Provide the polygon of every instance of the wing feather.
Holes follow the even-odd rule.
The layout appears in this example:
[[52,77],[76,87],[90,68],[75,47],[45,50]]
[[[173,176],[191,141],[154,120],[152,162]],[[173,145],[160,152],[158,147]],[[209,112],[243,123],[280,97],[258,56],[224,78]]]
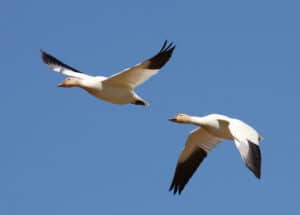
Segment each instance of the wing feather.
[[40,50],[41,54],[41,57],[44,63],[48,65],[50,68],[56,72],[61,73],[68,76],[80,78],[85,79],[85,78],[89,78],[92,77],[88,75],[83,73],[76,69],[64,63],[53,56],[49,54],[42,50]]
[[143,62],[136,65],[130,68],[124,70],[108,78],[105,82],[106,83],[114,85],[121,85],[133,89],[141,84],[147,80],[154,75],[158,73],[159,69],[165,65],[168,61],[172,55],[173,52],[176,46],[171,43],[168,44],[168,41],[165,41],[162,47],[158,53],[154,56],[153,57],[148,59]]
[[197,128],[191,132],[187,140],[184,148],[179,157],[172,182],[170,186],[169,191],[173,191],[174,194],[180,194],[189,180],[200,165],[207,155],[209,151],[210,151],[219,144],[222,140],[213,136],[209,134],[203,129]]
[[262,138],[255,129],[240,120],[234,119],[229,123],[229,128],[234,138],[234,142],[236,146],[240,153],[242,159],[251,172],[258,178],[262,177],[261,176],[261,153],[259,145],[259,142]]

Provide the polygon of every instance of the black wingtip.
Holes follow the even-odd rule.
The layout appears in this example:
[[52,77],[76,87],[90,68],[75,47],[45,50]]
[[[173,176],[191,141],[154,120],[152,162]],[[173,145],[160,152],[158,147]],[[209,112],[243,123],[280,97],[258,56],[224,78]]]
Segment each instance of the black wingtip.
[[64,68],[66,68],[73,71],[78,73],[82,73],[82,72],[66,64],[59,60],[55,57],[46,52],[41,49],[40,48],[41,57],[44,63],[51,67],[52,66],[56,66]]
[[160,52],[164,50],[168,42],[169,41],[165,40],[161,49],[160,48]]
[[44,63],[48,65],[51,64],[52,64],[65,65],[53,56],[49,54],[41,49],[40,50],[41,57]]
[[172,53],[176,46],[176,44],[175,46],[173,42],[170,42],[169,44],[168,40],[165,40],[162,47],[159,52],[159,53],[163,52],[167,52],[168,51]]
[[175,171],[172,182],[170,186],[169,191],[173,192],[174,196],[176,194],[180,195],[184,189],[186,185],[203,160],[204,160],[207,155],[207,153],[204,149],[200,148],[197,148],[189,157],[188,159],[183,162],[178,162]]
[[[174,180],[173,180],[169,188],[169,192],[173,192],[174,196],[176,194],[176,190],[177,190],[175,186],[175,189],[174,187],[175,183],[174,184]],[[174,189],[173,191],[173,187]]]
[[40,54],[42,59],[44,63],[48,64],[49,62],[49,54],[44,51],[45,50],[40,49]]
[[165,65],[169,60],[171,57],[174,50],[176,46],[172,43],[174,42],[169,43],[166,39],[163,44],[163,45],[160,50],[155,56],[150,59],[149,58],[150,64],[148,65],[148,69],[159,69]]
[[252,170],[253,174],[255,175],[257,179],[261,179],[261,173],[260,166],[259,168]]
[[176,180],[175,182],[175,178],[174,178],[169,188],[169,192],[173,192],[173,195],[177,195],[176,194],[180,195],[184,187],[182,187],[178,184],[175,184]]
[[249,147],[248,158],[246,162],[247,167],[248,167],[255,176],[259,179],[261,178],[261,152],[259,147],[260,146],[250,141],[248,141]]

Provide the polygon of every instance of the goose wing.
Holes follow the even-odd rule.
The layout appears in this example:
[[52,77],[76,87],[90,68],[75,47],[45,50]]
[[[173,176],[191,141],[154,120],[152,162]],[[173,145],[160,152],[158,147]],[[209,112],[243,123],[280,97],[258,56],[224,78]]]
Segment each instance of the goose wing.
[[41,54],[41,57],[44,63],[48,65],[50,68],[56,72],[61,73],[68,76],[80,78],[84,79],[92,77],[88,75],[83,73],[76,69],[64,63],[53,56],[49,54],[42,50],[40,50]]
[[208,133],[203,129],[197,128],[191,132],[186,141],[185,147],[181,153],[176,166],[175,172],[169,191],[173,191],[174,194],[180,194],[189,180],[197,169],[203,160],[204,160],[208,153],[210,151],[218,145],[222,140],[213,136]]
[[257,178],[261,178],[261,153],[259,145],[259,142],[262,138],[255,129],[240,120],[234,119],[230,121],[229,126],[230,132],[231,132],[234,139],[235,144],[240,153],[242,159],[246,165],[250,170]]
[[171,43],[168,44],[168,41],[165,41],[161,49],[156,55],[149,59],[130,68],[124,70],[110,77],[106,80],[104,82],[108,84],[124,86],[133,89],[147,80],[154,75],[158,73],[159,69],[165,65],[168,61],[172,55],[173,52],[176,46]]

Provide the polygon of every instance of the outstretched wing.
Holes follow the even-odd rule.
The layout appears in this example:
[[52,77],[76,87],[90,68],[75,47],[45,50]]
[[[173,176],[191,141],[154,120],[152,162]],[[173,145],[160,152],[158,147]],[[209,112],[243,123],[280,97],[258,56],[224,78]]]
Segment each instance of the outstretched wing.
[[41,54],[41,57],[44,63],[46,64],[52,69],[56,72],[61,73],[65,75],[75,77],[85,79],[85,78],[89,78],[92,77],[88,75],[83,73],[76,69],[64,63],[53,56],[49,54],[42,50],[40,50]]
[[230,131],[233,135],[235,144],[240,153],[242,159],[246,165],[257,178],[261,178],[261,153],[259,145],[259,141],[263,138],[257,133],[257,131],[248,125],[241,121],[236,119],[232,119],[234,120],[230,121],[229,126]]
[[173,52],[176,46],[171,43],[168,44],[168,41],[165,41],[161,49],[156,55],[149,59],[139,64],[135,65],[135,66],[124,70],[110,77],[106,80],[103,82],[113,85],[118,85],[126,87],[133,89],[147,80],[152,76],[156,74],[159,70],[162,67],[166,64],[172,55]]
[[191,132],[187,140],[184,148],[179,157],[172,182],[169,191],[173,191],[174,194],[180,194],[189,180],[200,165],[207,155],[209,151],[211,151],[219,143],[223,140],[213,136],[208,133],[203,129],[197,128]]

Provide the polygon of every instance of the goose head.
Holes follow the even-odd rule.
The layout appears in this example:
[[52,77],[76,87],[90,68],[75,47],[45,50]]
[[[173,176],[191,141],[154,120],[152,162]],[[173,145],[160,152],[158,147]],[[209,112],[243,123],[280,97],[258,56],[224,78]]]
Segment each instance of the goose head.
[[74,87],[79,86],[79,79],[74,77],[69,77],[65,79],[64,80],[64,81],[58,84],[58,87]]
[[169,121],[175,122],[178,123],[190,123],[190,117],[189,115],[180,113],[181,114],[176,114],[176,115],[170,118],[169,117]]

